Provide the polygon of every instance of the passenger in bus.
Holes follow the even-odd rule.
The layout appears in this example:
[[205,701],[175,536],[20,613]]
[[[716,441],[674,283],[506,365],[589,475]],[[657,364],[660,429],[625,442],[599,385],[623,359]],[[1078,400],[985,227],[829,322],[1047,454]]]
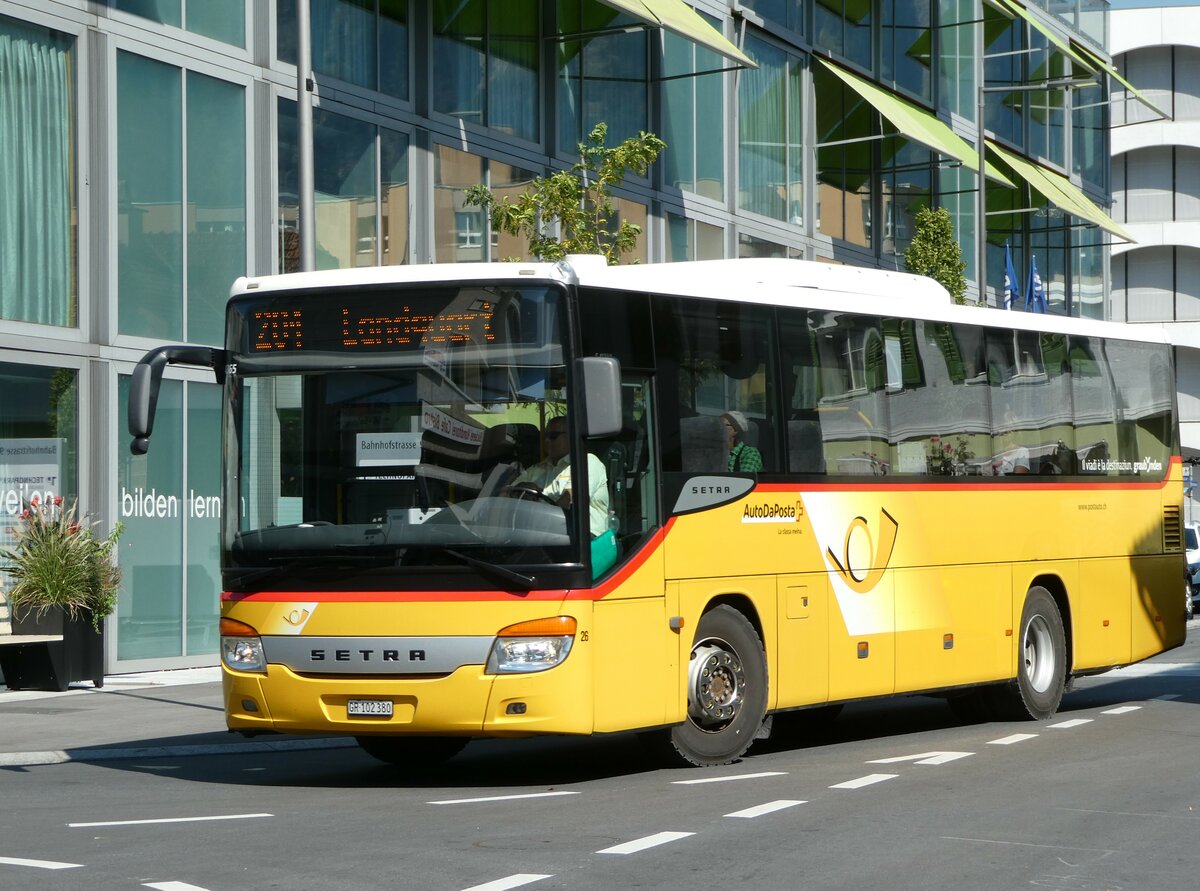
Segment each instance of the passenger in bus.
[[[518,496],[524,491],[534,490],[566,510],[572,506],[572,482],[568,451],[567,419],[564,415],[548,419],[543,433],[543,459],[525,469],[509,486],[509,493]],[[588,508],[590,533],[594,539],[609,531],[609,497],[607,475],[603,462],[596,456],[589,453],[587,469],[589,488]]]
[[757,473],[763,470],[763,463],[761,452],[747,440],[750,429],[750,422],[742,412],[732,410],[722,414],[721,419],[727,432],[729,453],[726,468],[728,472]]

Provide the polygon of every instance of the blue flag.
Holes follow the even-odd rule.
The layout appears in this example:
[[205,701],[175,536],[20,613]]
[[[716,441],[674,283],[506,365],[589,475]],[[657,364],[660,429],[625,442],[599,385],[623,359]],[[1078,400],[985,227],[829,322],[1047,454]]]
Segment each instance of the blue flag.
[[1032,255],[1030,273],[1026,297],[1026,310],[1036,312],[1045,313],[1047,308],[1044,288],[1042,280],[1037,270],[1036,261],[1036,255]]
[[1012,309],[1014,303],[1017,299],[1016,273],[1013,263],[1010,243],[1006,242],[1005,275],[1004,279],[1003,300],[1004,309]]

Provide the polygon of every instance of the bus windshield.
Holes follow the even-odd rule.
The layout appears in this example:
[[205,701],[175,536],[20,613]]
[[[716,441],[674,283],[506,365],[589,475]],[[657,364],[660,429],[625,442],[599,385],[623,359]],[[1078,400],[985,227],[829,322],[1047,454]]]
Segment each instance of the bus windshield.
[[[228,585],[280,575],[280,583],[293,584],[325,566],[352,587],[362,587],[364,574],[395,588],[402,570],[409,585],[422,569],[462,566],[508,585],[526,578],[518,568],[575,563],[582,559],[569,507],[522,486],[522,475],[545,457],[542,431],[565,424],[568,409],[562,292],[554,286],[425,285],[418,288],[371,289],[334,294],[271,294],[235,300],[230,306],[228,408],[225,437],[228,501],[240,509],[227,512],[224,542]],[[318,572],[322,588],[336,587],[329,577]],[[560,453],[553,456],[569,469],[574,463]]]

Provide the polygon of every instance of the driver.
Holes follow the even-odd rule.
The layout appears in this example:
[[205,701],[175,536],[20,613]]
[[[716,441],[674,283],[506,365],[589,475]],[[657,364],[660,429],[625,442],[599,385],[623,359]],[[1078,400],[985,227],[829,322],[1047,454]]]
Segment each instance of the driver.
[[[523,471],[509,486],[510,490],[534,489],[564,509],[572,506],[572,480],[568,453],[569,449],[568,428],[566,415],[549,418],[542,434],[545,458]],[[587,476],[590,489],[588,503],[590,532],[593,539],[609,530],[609,497],[606,471],[601,459],[588,452]]]

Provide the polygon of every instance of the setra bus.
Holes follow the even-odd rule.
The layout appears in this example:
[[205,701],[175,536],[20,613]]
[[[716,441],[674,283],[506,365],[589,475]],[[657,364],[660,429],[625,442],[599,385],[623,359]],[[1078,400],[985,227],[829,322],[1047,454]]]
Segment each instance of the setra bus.
[[134,370],[128,416],[135,454],[147,451],[161,374],[169,363],[210,366],[224,387],[221,646],[226,723],[237,732],[346,733],[373,755],[392,764],[451,757],[472,738],[644,731],[696,766],[729,763],[770,732],[773,714],[900,694],[943,694],[957,710],[1041,719],[1054,715],[1069,679],[1148,658],[1184,642],[1182,487],[1171,352],[1161,329],[956,305],[936,282],[911,275],[790,260],[733,260],[609,267],[596,257],[553,264],[416,265],[238,279],[228,304],[225,347],[165,346],[149,352]]

